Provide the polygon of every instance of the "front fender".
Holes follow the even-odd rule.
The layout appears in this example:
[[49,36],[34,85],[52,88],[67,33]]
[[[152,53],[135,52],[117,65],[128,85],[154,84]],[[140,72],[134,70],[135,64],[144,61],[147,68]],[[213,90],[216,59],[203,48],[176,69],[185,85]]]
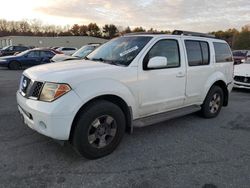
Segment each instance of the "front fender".
[[132,108],[133,117],[138,117],[137,110],[136,110],[138,105],[136,103],[136,94],[131,91],[128,86],[121,82],[116,80],[108,79],[97,79],[93,80],[89,80],[81,83],[74,89],[77,95],[79,95],[79,96],[81,100],[81,104],[79,105],[79,109],[85,104],[89,101],[97,97],[105,95],[114,95],[119,97],[122,98],[127,105]]

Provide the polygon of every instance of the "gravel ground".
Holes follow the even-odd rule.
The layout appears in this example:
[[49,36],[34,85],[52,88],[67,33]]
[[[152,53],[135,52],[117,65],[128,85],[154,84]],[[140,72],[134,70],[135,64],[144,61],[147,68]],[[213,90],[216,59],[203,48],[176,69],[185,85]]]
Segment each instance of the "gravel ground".
[[15,94],[22,71],[11,71],[0,68],[0,187],[116,187],[176,187],[187,188],[204,187],[209,184],[219,188],[224,187],[241,188],[250,186],[250,92],[245,90],[234,90],[231,96],[229,107],[223,108],[218,118],[212,119],[203,119],[195,114],[190,115],[147,127],[143,128],[137,128],[132,135],[126,135],[117,150],[107,157],[96,160],[88,160],[77,155],[68,143],[62,147],[53,140],[37,133],[22,124],[17,109]]

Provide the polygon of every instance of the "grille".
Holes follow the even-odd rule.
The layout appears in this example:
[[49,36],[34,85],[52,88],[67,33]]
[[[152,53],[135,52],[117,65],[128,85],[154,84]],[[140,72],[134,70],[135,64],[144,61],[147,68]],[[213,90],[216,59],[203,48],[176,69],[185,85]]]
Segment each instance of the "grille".
[[32,80],[25,76],[23,76],[20,83],[20,92],[24,97],[34,99],[38,99],[43,86],[43,82],[32,81]]
[[245,83],[250,83],[250,77],[239,76],[235,76],[234,79],[235,81]]
[[33,90],[31,96],[37,98],[39,97],[41,90],[43,86],[43,82],[34,82],[33,86]]

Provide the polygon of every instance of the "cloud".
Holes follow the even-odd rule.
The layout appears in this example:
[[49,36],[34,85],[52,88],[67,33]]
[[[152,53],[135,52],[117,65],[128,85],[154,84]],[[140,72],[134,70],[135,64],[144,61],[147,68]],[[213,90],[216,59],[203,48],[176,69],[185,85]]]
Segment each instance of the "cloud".
[[112,23],[118,25],[135,27],[136,26],[142,26],[148,28],[153,28],[166,30],[181,29],[200,31],[208,31],[231,28],[234,27],[239,28],[250,23],[250,3],[248,3],[244,0],[188,0],[137,0],[139,1],[129,0],[125,1],[121,0],[112,0],[108,1],[98,0],[75,0],[67,1],[57,0],[53,3],[48,5],[49,6],[38,7],[34,10],[43,14],[51,16],[56,16],[74,19],[83,21],[78,24],[86,24],[90,22],[95,22],[98,24],[103,25],[106,23]]

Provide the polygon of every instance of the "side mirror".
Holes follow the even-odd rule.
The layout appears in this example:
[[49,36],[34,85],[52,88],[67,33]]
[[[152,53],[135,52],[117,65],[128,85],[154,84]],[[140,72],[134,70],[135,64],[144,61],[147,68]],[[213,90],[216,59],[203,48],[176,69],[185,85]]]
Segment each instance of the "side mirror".
[[154,57],[149,60],[147,68],[151,69],[164,68],[167,66],[167,58],[162,56],[157,56],[155,57]]

